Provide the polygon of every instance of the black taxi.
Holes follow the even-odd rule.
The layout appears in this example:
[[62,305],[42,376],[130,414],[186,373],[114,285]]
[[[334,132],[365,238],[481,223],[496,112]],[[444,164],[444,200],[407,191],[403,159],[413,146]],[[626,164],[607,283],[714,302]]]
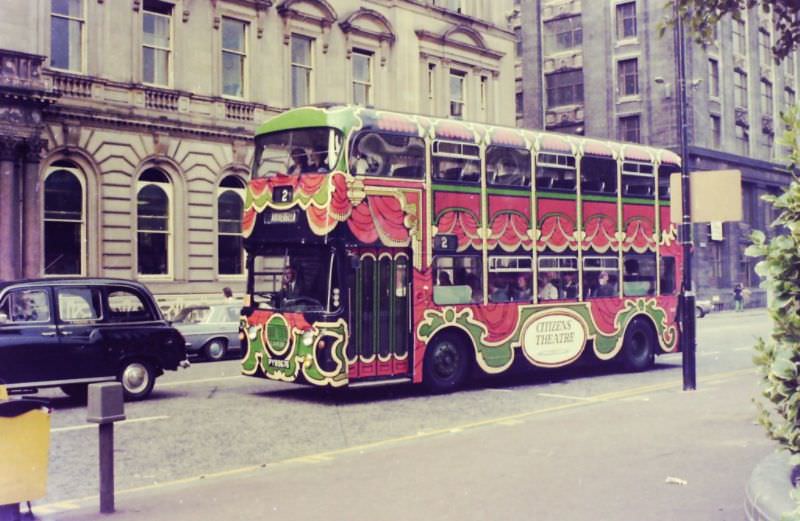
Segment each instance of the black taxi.
[[0,282],[0,380],[11,392],[30,391],[44,387],[60,387],[67,395],[83,397],[90,383],[113,380],[121,381],[127,399],[144,399],[152,391],[156,378],[166,371],[188,366],[184,338],[163,317],[151,293],[140,283],[118,279],[86,278],[50,278],[7,282]]

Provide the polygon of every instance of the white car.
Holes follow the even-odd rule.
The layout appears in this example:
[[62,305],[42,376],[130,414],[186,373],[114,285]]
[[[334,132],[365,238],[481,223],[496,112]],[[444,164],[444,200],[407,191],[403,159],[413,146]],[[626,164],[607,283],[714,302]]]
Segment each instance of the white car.
[[695,300],[696,316],[697,318],[701,318],[708,314],[712,312],[714,306],[711,300]]
[[191,354],[198,354],[207,360],[212,361],[222,360],[230,350],[240,352],[239,332],[240,304],[223,304],[221,305],[200,305],[187,307],[178,314],[173,323],[174,327],[182,334],[186,341],[186,351]]

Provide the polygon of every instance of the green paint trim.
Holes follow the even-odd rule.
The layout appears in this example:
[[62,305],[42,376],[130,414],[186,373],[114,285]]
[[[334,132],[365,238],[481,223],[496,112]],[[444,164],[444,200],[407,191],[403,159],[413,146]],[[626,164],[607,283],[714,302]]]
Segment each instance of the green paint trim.
[[585,201],[606,202],[617,203],[617,196],[590,195],[582,195],[582,200]]
[[354,318],[355,316],[354,333],[354,343],[353,350],[356,357],[361,354],[361,348],[363,344],[363,330],[362,326],[363,306],[363,300],[362,296],[363,288],[362,278],[363,274],[363,259],[360,258],[358,268],[356,269],[355,294],[356,292],[354,305],[355,309]]
[[466,193],[481,194],[481,186],[449,185],[435,183],[431,185],[433,190],[450,192],[459,193]]
[[515,190],[506,188],[487,188],[488,195],[498,195],[517,196],[521,198],[530,198],[530,189],[526,189],[524,188]]
[[395,346],[396,342],[395,333],[396,326],[395,315],[395,301],[396,265],[396,258],[392,257],[389,261],[389,332],[389,354],[394,356],[396,347]]
[[538,200],[547,199],[572,200],[574,201],[578,199],[576,194],[559,193],[549,192],[537,192],[536,197]]
[[370,356],[374,355],[377,356],[379,349],[378,350],[379,340],[379,333],[380,317],[379,313],[380,307],[380,258],[376,255],[373,272],[373,284],[372,327],[372,343]]

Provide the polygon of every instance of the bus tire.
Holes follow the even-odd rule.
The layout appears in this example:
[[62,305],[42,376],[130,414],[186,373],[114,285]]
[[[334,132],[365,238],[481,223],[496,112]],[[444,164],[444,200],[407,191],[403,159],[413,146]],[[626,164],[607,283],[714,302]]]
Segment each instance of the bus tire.
[[445,332],[436,336],[426,349],[423,367],[423,383],[429,391],[435,393],[444,393],[451,392],[459,388],[466,379],[470,365],[469,353],[461,336],[450,332]]
[[624,370],[630,372],[639,372],[647,370],[654,364],[656,341],[655,335],[651,326],[645,319],[636,318],[627,326],[624,338],[621,355],[621,363]]

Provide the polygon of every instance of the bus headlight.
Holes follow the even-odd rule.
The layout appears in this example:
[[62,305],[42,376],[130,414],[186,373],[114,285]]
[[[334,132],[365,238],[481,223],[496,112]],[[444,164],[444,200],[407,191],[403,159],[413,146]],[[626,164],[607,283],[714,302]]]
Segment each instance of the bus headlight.
[[254,341],[257,339],[258,333],[258,328],[256,327],[250,327],[248,330],[248,335],[249,339]]
[[313,338],[314,336],[312,330],[308,330],[303,333],[302,337],[302,341],[305,346],[311,346],[313,342]]

